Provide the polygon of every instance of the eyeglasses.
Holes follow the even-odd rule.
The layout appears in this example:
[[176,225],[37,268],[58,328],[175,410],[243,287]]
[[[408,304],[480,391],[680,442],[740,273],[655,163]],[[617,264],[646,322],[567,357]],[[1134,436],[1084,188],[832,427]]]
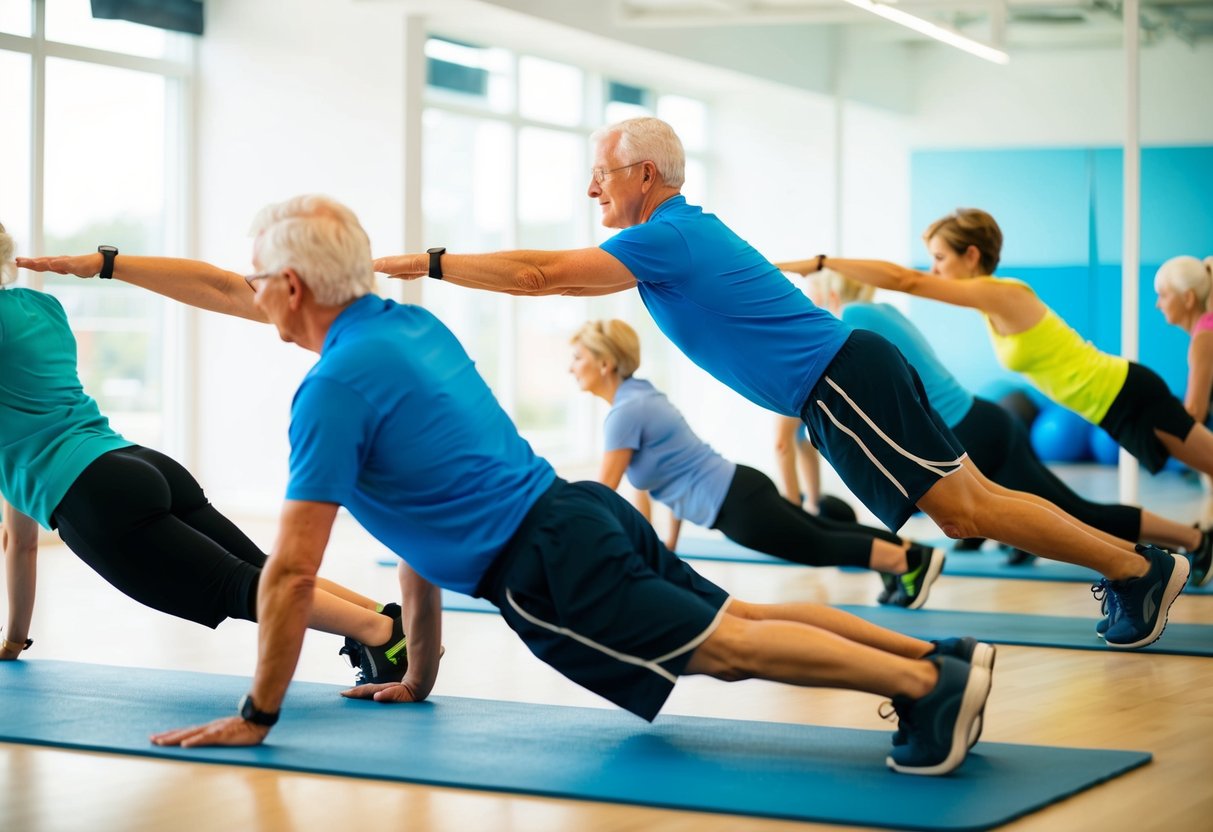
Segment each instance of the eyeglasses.
[[637,162],[611,169],[593,168],[591,172],[593,180],[600,185],[604,183],[606,176],[612,173],[634,167],[634,166],[643,164],[645,160]]
[[268,271],[260,273],[245,276],[244,280],[255,293],[257,289],[256,282],[262,280],[271,278],[277,276],[283,275],[284,271]]

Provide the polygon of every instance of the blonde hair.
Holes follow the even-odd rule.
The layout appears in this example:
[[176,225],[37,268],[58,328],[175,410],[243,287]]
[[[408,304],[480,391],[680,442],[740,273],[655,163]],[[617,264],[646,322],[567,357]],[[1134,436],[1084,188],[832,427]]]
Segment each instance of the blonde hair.
[[14,261],[15,246],[12,237],[7,232],[2,224],[0,224],[0,286],[16,281],[16,269]]
[[823,297],[828,298],[830,294],[837,296],[840,304],[844,305],[852,303],[868,303],[872,301],[875,291],[875,287],[854,280],[838,272],[828,268],[823,269],[811,275],[810,279]]
[[338,306],[373,292],[375,283],[369,238],[352,211],[337,201],[321,195],[304,195],[264,207],[253,220],[252,233],[257,236],[256,249],[261,268],[268,272],[294,268],[318,303],[325,306]]
[[923,234],[923,240],[927,242],[937,236],[957,254],[964,254],[970,245],[976,247],[980,255],[980,265],[985,275],[992,275],[1000,261],[1003,236],[998,224],[990,214],[980,209],[970,208],[958,208],[954,212],[931,223]]
[[619,135],[617,150],[621,162],[638,163],[644,161],[652,161],[666,186],[681,188],[685,180],[685,153],[680,139],[669,124],[655,117],[638,117],[619,122],[595,131],[591,136],[591,143],[596,145],[612,135]]
[[624,321],[617,319],[587,321],[569,341],[573,344],[579,344],[597,358],[613,362],[620,377],[624,379],[630,378],[640,366],[640,342],[636,331]]
[[1154,283],[1156,292],[1165,287],[1179,293],[1192,291],[1199,306],[1203,309],[1207,309],[1213,284],[1213,256],[1207,257],[1202,261],[1195,257],[1183,255],[1168,259],[1156,272]]

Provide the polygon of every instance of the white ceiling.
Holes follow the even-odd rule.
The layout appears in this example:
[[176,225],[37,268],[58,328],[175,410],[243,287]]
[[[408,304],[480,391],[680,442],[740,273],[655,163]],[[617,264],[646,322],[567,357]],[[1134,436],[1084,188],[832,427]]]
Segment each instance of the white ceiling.
[[[889,5],[957,30],[981,41],[1016,48],[1067,48],[1118,45],[1122,36],[1121,10],[1124,0],[888,0]],[[719,27],[764,25],[778,26],[799,25],[820,26],[852,24],[887,28],[891,37],[912,39],[921,37],[839,0],[611,0],[618,25],[636,27]],[[1173,39],[1192,45],[1213,40],[1213,0],[1140,0],[1143,43],[1147,45]]]

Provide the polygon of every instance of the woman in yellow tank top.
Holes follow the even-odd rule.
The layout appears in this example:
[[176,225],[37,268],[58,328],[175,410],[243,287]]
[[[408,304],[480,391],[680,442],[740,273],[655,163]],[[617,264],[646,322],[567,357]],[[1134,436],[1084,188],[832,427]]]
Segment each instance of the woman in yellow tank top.
[[960,209],[930,224],[923,236],[933,260],[929,275],[884,261],[824,258],[780,264],[781,268],[805,274],[818,270],[824,264],[850,278],[875,286],[979,310],[985,318],[997,356],[1004,367],[1021,373],[1049,397],[1103,428],[1154,474],[1173,456],[1198,471],[1213,475],[1213,433],[1195,421],[1156,373],[1141,365],[1101,351],[1074,331],[1022,281],[992,277],[1001,256],[1002,233],[992,216],[978,209]]

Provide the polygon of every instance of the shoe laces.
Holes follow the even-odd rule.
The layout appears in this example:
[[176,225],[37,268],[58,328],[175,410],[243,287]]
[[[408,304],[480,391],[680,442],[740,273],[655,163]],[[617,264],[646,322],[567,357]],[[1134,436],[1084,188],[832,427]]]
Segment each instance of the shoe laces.
[[1099,582],[1091,586],[1091,592],[1095,599],[1100,601],[1101,614],[1112,619],[1118,618],[1117,613],[1120,607],[1117,592],[1112,583],[1106,578],[1101,578]]
[[359,683],[364,683],[367,677],[364,669],[365,659],[363,645],[352,639],[347,639],[345,645],[339,649],[338,655],[346,657],[350,664],[350,666],[358,671],[357,679]]

